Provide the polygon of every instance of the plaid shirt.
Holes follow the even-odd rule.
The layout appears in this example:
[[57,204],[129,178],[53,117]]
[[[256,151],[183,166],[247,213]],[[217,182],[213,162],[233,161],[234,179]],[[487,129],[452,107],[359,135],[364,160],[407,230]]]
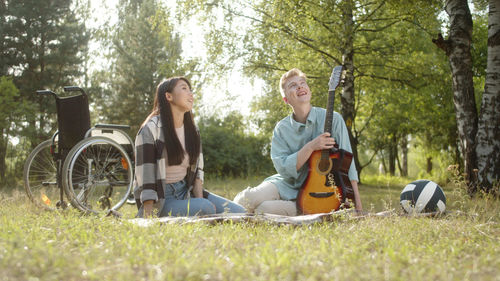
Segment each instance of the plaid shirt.
[[[165,139],[162,128],[161,121],[159,116],[153,116],[139,131],[136,137],[135,144],[136,151],[135,158],[135,167],[134,194],[138,208],[141,208],[143,202],[149,200],[154,200],[154,204],[153,208],[157,210],[162,210],[164,202],[164,192],[163,188],[166,183],[167,152],[165,145]],[[197,177],[203,181],[203,154],[200,152],[197,163],[189,167],[187,175],[188,186],[191,190],[194,181],[194,177],[189,177],[195,172]],[[190,192],[187,192],[188,196]]]

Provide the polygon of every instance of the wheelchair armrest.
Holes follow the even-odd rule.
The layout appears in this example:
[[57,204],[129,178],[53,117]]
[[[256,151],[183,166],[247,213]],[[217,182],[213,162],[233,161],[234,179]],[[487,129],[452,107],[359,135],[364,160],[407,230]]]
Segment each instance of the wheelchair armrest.
[[130,127],[129,125],[125,125],[109,124],[95,124],[95,128],[115,129],[130,129]]
[[[135,147],[134,142],[127,133],[126,133],[121,129],[130,129],[130,126],[126,125],[106,124],[96,124],[85,133],[85,138],[92,136],[97,136],[106,137],[111,139],[117,143],[124,146],[128,153],[133,157],[135,153]],[[130,149],[127,148],[130,147]]]

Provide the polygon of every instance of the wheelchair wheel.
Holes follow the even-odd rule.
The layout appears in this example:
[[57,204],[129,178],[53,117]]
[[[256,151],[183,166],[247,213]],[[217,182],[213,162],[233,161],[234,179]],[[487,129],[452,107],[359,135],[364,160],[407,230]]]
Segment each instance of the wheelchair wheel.
[[60,198],[60,191],[57,182],[57,163],[54,159],[51,150],[52,140],[46,140],[37,146],[30,154],[25,162],[23,175],[25,191],[32,202],[36,205],[49,210],[56,210],[56,204]]
[[64,162],[62,170],[62,180],[65,191],[73,206],[85,212],[99,213],[103,211],[116,210],[122,206],[126,201],[130,193],[133,182],[133,168],[132,163],[127,153],[124,148],[114,141],[105,137],[90,137],[81,141],[72,148]]

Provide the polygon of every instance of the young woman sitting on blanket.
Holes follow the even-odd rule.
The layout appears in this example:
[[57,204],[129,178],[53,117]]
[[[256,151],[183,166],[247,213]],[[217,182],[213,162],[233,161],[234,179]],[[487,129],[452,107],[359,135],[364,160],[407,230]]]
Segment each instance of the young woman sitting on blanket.
[[136,149],[134,193],[139,210],[138,217],[203,215],[226,212],[235,213],[245,213],[245,208],[229,200],[216,195],[203,189],[203,158],[199,132],[195,125],[192,113],[193,99],[190,82],[185,77],[172,77],[160,83],[157,88],[152,111],[142,125],[136,137],[135,145]]

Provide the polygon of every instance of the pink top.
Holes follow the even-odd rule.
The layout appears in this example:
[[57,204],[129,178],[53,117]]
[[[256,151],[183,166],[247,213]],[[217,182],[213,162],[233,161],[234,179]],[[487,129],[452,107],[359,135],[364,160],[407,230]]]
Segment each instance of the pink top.
[[175,129],[178,137],[183,149],[184,149],[184,158],[181,164],[179,165],[172,166],[168,165],[168,161],[167,160],[166,171],[166,183],[174,183],[180,181],[185,178],[189,164],[189,156],[185,150],[185,141],[184,126]]

